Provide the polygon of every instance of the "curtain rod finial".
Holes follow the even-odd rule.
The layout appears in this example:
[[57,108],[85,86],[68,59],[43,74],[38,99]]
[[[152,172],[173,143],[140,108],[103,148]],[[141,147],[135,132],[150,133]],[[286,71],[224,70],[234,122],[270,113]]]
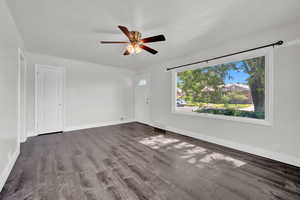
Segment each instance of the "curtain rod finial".
[[277,42],[276,45],[282,45],[284,42],[281,40]]

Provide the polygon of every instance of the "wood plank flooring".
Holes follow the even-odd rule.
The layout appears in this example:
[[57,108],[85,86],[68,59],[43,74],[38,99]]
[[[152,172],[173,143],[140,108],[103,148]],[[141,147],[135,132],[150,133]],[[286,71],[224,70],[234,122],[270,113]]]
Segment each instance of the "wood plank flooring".
[[171,133],[155,132],[153,128],[139,123],[131,123],[121,125],[82,130],[60,134],[40,136],[31,138],[21,146],[21,154],[0,195],[0,200],[148,200],[295,200],[300,200],[300,169],[295,167],[216,145],[186,137]]

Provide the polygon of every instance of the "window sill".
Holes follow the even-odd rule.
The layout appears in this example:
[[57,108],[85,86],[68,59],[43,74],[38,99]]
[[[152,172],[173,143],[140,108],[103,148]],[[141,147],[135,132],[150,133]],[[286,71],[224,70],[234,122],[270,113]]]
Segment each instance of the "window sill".
[[272,126],[272,123],[268,120],[257,119],[240,117],[229,116],[213,114],[204,113],[186,112],[174,110],[173,109],[172,114],[174,114],[190,116],[206,118],[222,120],[236,121],[237,122],[248,123],[252,124],[268,126]]

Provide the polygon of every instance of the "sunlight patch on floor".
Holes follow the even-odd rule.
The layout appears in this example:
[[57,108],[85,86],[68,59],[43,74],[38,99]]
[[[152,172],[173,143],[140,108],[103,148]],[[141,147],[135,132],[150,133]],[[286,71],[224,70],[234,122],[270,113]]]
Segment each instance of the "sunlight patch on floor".
[[215,160],[222,160],[226,161],[231,162],[233,163],[235,167],[240,167],[244,165],[246,163],[244,162],[239,160],[219,153],[213,153],[206,155],[204,158],[200,159],[200,161],[205,163],[209,163]]
[[175,147],[173,148],[182,149],[183,148],[194,147],[195,145],[187,143],[188,142],[182,142],[173,146]]
[[161,149],[163,148],[169,150],[173,150],[180,153],[181,158],[186,160],[189,164],[193,164],[199,168],[203,168],[203,163],[209,164],[213,164],[214,162],[221,161],[225,161],[231,164],[235,167],[240,167],[246,164],[246,163],[242,161],[220,153],[212,152],[208,150],[205,148],[191,144],[187,142],[181,142],[181,140],[169,137],[167,137],[164,135],[159,135],[157,136],[153,136],[141,139],[139,142],[153,149]]
[[180,141],[177,139],[171,138],[167,138],[163,135],[157,135],[159,136],[154,136],[147,138],[145,138],[140,141],[139,142],[150,147],[154,149],[160,149],[158,148],[163,147],[170,144],[175,143]]
[[199,155],[201,155],[202,153],[202,155],[207,153],[207,149],[197,146],[196,147],[189,149],[187,149],[181,152],[184,154],[180,156],[183,158],[187,158],[185,159],[189,158]]

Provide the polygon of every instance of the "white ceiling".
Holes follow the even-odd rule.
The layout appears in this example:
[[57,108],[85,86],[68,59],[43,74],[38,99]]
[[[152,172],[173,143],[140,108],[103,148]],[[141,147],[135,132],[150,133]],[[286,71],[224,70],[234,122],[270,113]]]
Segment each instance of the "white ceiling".
[[[24,40],[26,47],[29,51],[68,58],[81,60],[114,66],[131,68],[145,66],[167,61],[182,56],[192,54],[197,50],[204,49],[233,38],[247,34],[264,30],[285,24],[290,24],[300,20],[300,0],[147,0],[38,0],[6,0],[9,6]],[[166,42],[148,44],[160,52],[156,55],[152,55],[146,52],[131,56],[122,56],[125,45],[99,45],[99,40],[126,40],[125,36],[118,30],[117,25],[124,25],[130,29],[141,31],[144,37],[163,34],[168,38]]]

